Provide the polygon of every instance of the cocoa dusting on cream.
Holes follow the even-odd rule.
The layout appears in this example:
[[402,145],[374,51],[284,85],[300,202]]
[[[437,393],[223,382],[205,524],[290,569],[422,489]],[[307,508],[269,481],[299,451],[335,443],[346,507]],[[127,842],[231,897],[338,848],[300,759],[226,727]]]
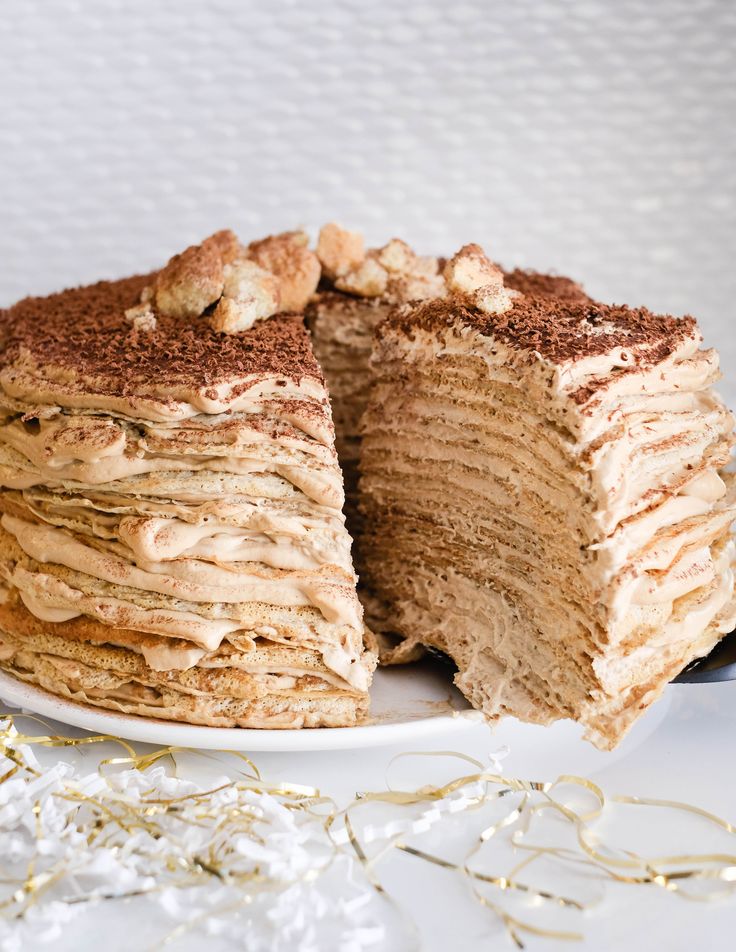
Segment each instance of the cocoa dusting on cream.
[[689,316],[679,318],[655,315],[646,309],[604,304],[591,301],[580,302],[550,297],[526,295],[517,299],[512,309],[500,314],[488,313],[451,299],[440,299],[394,309],[385,320],[384,325],[411,335],[412,330],[441,331],[461,324],[486,337],[497,339],[517,350],[535,353],[556,365],[602,355],[619,348],[638,350],[631,370],[658,363],[670,356],[683,342],[697,334],[696,320]]

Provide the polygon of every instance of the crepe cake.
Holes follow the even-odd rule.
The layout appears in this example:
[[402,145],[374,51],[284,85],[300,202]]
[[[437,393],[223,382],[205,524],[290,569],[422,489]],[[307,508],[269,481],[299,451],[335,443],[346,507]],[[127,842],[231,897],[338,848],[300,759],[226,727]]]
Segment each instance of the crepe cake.
[[118,711],[217,727],[282,728],[354,725],[366,713],[375,654],[366,640],[342,510],[343,491],[326,388],[300,316],[282,309],[300,310],[316,288],[320,268],[303,235],[288,234],[243,248],[231,232],[221,232],[176,256],[159,272],[24,300],[0,314],[0,664],[14,675],[67,698]]
[[[445,296],[444,258],[418,254],[403,240],[395,237],[382,247],[367,249],[362,234],[329,223],[321,229],[315,252],[321,264],[321,280],[317,292],[308,303],[305,313],[316,355],[326,377],[331,397],[337,449],[344,476],[346,495],[345,509],[347,526],[354,541],[353,555],[360,579],[359,594],[364,604],[370,627],[378,633],[387,634],[393,630],[392,614],[387,606],[371,591],[363,572],[363,523],[359,503],[358,479],[361,437],[360,422],[367,405],[372,383],[370,360],[374,329],[394,306],[414,300],[423,300]],[[516,269],[505,273],[507,285],[520,290],[567,298],[588,299],[581,287],[567,278]]]
[[364,567],[370,586],[388,606],[402,640],[394,658],[409,659],[422,644],[447,653],[457,665],[456,683],[471,702],[492,718],[507,714],[543,725],[564,717],[581,721],[587,738],[601,748],[612,748],[673,677],[691,661],[707,654],[735,622],[732,525],[736,512],[732,479],[724,472],[733,442],[733,418],[711,387],[719,377],[717,352],[705,348],[693,317],[657,316],[644,309],[602,305],[580,295],[542,293],[529,282],[524,293],[512,289],[478,246],[466,246],[446,266],[447,297],[397,307],[377,326],[372,364],[376,379],[363,421],[361,498],[364,509]]

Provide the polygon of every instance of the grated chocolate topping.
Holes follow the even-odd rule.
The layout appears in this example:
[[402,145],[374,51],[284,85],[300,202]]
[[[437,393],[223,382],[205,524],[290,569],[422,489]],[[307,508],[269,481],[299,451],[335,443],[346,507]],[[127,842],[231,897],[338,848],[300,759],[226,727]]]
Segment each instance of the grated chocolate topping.
[[198,318],[176,318],[156,312],[155,329],[138,330],[125,318],[124,310],[138,305],[143,288],[154,283],[156,273],[62,291],[46,297],[29,297],[0,312],[0,366],[9,366],[26,356],[38,365],[71,371],[84,377],[104,380],[104,391],[122,396],[133,395],[140,381],[153,380],[160,384],[185,385],[201,388],[242,377],[278,375],[298,380],[305,376],[323,380],[300,315],[280,314],[257,322],[248,330],[231,336],[218,333],[210,325],[206,315]]
[[504,271],[504,284],[508,287],[529,296],[551,297],[568,301],[587,302],[591,300],[580,284],[567,277],[516,268],[510,272]]
[[606,305],[589,300],[582,302],[542,296],[524,296],[517,300],[512,308],[502,314],[490,314],[453,299],[438,299],[394,309],[379,327],[394,327],[411,336],[413,330],[419,329],[431,332],[453,327],[460,323],[484,336],[495,338],[518,350],[539,354],[553,363],[559,364],[605,354],[619,348],[637,351],[632,356],[633,369],[658,363],[674,353],[678,346],[698,332],[696,321],[690,316],[679,318],[655,315],[646,309],[615,305]]
[[346,292],[335,290],[324,284],[324,289],[320,289],[313,296],[305,308],[304,315],[307,327],[312,331],[322,309],[339,307],[346,315],[364,314],[368,310],[385,310],[388,305],[386,300],[381,297],[368,298],[353,296]]

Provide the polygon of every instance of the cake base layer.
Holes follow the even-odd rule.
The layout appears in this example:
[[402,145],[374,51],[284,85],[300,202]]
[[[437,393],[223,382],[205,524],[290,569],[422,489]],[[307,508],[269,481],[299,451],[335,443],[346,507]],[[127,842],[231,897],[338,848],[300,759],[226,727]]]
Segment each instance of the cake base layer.
[[287,728],[353,726],[367,713],[367,696],[340,682],[313,654],[260,641],[250,650],[240,651],[230,644],[200,659],[194,668],[154,670],[138,651],[102,640],[106,637],[125,643],[128,633],[89,623],[44,623],[30,615],[21,604],[0,605],[0,666],[14,676],[71,699],[117,711],[210,726],[283,729]]

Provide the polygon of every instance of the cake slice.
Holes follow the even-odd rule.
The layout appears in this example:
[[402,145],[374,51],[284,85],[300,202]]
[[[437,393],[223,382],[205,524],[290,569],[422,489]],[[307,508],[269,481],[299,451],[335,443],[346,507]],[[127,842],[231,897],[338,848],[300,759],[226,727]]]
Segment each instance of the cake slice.
[[466,246],[445,267],[448,296],[398,307],[377,327],[373,364],[375,379],[363,424],[361,497],[364,515],[363,568],[372,591],[387,605],[402,642],[397,655],[409,658],[417,645],[431,645],[451,656],[459,667],[456,682],[472,703],[493,718],[505,714],[544,724],[566,717],[583,723],[588,738],[601,748],[612,748],[670,680],[693,659],[705,655],[734,624],[734,547],[729,528],[736,514],[733,489],[723,469],[731,455],[733,419],[711,388],[719,375],[716,351],[705,349],[695,321],[595,303],[580,293],[547,293],[533,282],[507,281],[477,246]]
[[365,714],[375,654],[367,648],[342,508],[343,491],[326,388],[300,315],[282,311],[303,308],[318,282],[320,264],[297,233],[242,247],[231,232],[222,232],[174,257],[160,272],[22,301],[0,316],[0,664],[16,676],[73,699],[120,711],[208,725],[274,728],[353,725]]

